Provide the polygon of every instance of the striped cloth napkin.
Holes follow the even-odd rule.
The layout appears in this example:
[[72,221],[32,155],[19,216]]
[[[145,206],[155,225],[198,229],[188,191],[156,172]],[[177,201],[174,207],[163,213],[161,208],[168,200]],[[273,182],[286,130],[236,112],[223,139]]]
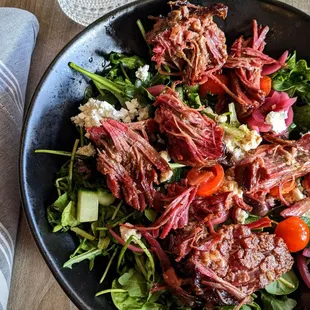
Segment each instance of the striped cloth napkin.
[[18,182],[18,153],[23,113],[25,94],[32,51],[33,51],[38,30],[38,22],[35,16],[30,13],[23,10],[10,8],[0,8],[0,115],[0,223],[0,310],[5,310],[7,305],[12,268],[17,228],[19,219],[20,205]]

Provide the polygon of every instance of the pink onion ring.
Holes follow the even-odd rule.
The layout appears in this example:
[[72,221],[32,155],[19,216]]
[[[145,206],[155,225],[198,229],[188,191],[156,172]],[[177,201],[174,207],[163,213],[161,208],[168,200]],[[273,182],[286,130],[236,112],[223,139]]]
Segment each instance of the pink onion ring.
[[288,115],[285,121],[287,127],[288,127],[292,124],[293,120],[293,117],[294,115],[292,107],[291,106],[288,110],[288,114],[286,115]]
[[[124,246],[126,242],[116,233],[111,229],[109,229],[109,233],[122,245]],[[129,249],[133,251],[133,252],[144,253],[143,249],[136,247],[132,245],[129,245],[128,248]]]
[[252,113],[251,117],[255,120],[262,123],[264,122],[265,118],[264,116],[259,109],[255,109]]
[[310,248],[305,248],[302,253],[302,255],[308,258],[310,258]]
[[276,72],[283,67],[285,63],[289,53],[288,51],[285,51],[279,58],[277,62],[273,64],[267,65],[264,66],[262,71],[262,75],[268,75],[272,74]]
[[296,101],[297,97],[293,97],[295,98],[288,98],[284,100],[280,100],[278,104],[277,104],[275,109],[273,109],[273,111],[277,111],[286,110],[293,105]]
[[150,94],[154,96],[157,96],[161,94],[166,87],[166,86],[161,84],[159,85],[155,85],[148,88],[147,89]]
[[310,272],[308,267],[306,258],[302,255],[300,254],[296,256],[296,260],[298,269],[303,280],[310,290]]
[[271,125],[267,124],[263,123],[265,122],[260,122],[251,117],[249,119],[248,117],[247,123],[251,129],[256,130],[257,127],[258,129],[258,131],[261,132],[269,132],[271,129],[272,128]]
[[216,225],[224,223],[225,221],[229,219],[229,212],[227,212],[223,213],[220,217],[216,218],[215,218],[210,221],[212,225]]

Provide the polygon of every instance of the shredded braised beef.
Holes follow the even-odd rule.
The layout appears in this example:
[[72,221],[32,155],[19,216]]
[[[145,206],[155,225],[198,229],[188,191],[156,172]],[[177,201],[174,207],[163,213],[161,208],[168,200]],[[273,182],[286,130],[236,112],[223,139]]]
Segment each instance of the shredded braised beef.
[[287,145],[272,144],[259,146],[253,154],[248,156],[235,167],[235,179],[250,195],[258,192],[268,192],[272,187],[281,185],[295,178],[302,177],[310,172],[310,134],[306,134],[292,145]]
[[[193,222],[183,229],[170,236],[168,251],[176,257],[177,263],[173,269],[169,259],[157,241],[148,232],[141,232],[159,258],[163,271],[163,277],[169,289],[178,295],[185,304],[193,306],[203,305],[208,309],[212,309],[216,306],[243,304],[250,301],[250,295],[257,290],[261,289],[292,268],[293,260],[283,240],[277,236],[266,233],[253,233],[250,227],[243,225],[235,225],[223,226],[217,233],[209,234],[203,225],[198,225]],[[266,227],[265,218],[254,224],[253,228]]]
[[[206,299],[206,302],[221,305],[226,304],[225,299],[230,296],[228,304],[237,304],[243,301],[255,291],[264,287],[292,268],[293,263],[293,259],[288,250],[286,245],[280,237],[266,233],[253,233],[249,228],[244,225],[231,225],[229,226],[223,226],[217,233],[213,235],[211,240],[216,240],[215,244],[212,245],[208,251],[197,251],[190,260],[195,271],[199,276],[201,289],[205,294],[199,297]],[[206,242],[210,242],[209,238]]]
[[297,202],[288,208],[284,209],[280,214],[281,216],[285,218],[293,216],[297,216],[299,217],[306,213],[306,212],[310,211],[310,197],[307,197]]
[[223,129],[219,126],[211,119],[206,116],[201,114],[198,109],[193,109],[187,106],[179,99],[177,93],[168,88],[165,93],[161,94],[157,99],[155,103],[157,109],[155,113],[155,119],[159,124],[161,132],[167,136],[168,142],[168,150],[170,155],[176,162],[185,164],[189,166],[203,166],[215,164],[218,159],[223,156]]
[[[179,76],[182,77],[184,82],[191,85],[203,82],[209,75],[221,69],[227,59],[226,40],[224,32],[220,30],[213,20],[213,16],[216,15],[225,19],[227,14],[227,7],[219,3],[203,7],[190,4],[186,1],[169,2],[171,7],[177,7],[166,17],[153,17],[156,21],[152,31],[146,34],[147,41],[153,48],[153,55],[152,60],[157,63],[157,68],[160,73]],[[167,65],[173,71],[169,73],[162,68]]]
[[264,65],[276,63],[277,61],[263,53],[266,35],[269,30],[269,26],[261,27],[258,26],[256,20],[253,20],[253,36],[250,38],[245,40],[243,36],[239,37],[234,43],[231,48],[231,51],[225,64],[224,67],[230,69],[230,90],[222,84],[221,81],[212,76],[227,92],[236,102],[236,107],[239,118],[243,118],[249,115],[253,110],[253,109],[258,107],[264,102],[265,94],[260,88],[261,73]]
[[154,183],[162,182],[168,179],[171,175],[171,171],[168,164],[146,140],[140,135],[129,128],[126,124],[111,119],[107,119],[102,122],[102,127],[96,127],[88,128],[90,139],[96,146],[99,152],[97,160],[97,167],[98,171],[107,177],[107,184],[113,195],[118,198],[125,200],[127,204],[132,206],[138,210],[144,210],[147,204],[151,205],[155,194]]

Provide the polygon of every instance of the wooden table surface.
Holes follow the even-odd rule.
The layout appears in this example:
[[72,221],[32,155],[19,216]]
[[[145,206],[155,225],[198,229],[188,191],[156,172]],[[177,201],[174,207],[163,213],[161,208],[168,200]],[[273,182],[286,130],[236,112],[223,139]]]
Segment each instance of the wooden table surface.
[[[14,265],[11,287],[11,292],[8,307],[9,310],[70,310],[77,309],[61,289],[48,268],[40,254],[34,242],[27,225],[24,215],[21,215]],[[56,0],[0,0],[0,6],[23,8],[35,14],[40,22],[40,29],[30,71],[28,88],[26,98],[27,103],[30,99],[41,77],[49,64],[67,42],[84,28],[72,21],[63,14]],[[310,0],[285,0],[284,2],[291,4],[305,11],[310,14]]]

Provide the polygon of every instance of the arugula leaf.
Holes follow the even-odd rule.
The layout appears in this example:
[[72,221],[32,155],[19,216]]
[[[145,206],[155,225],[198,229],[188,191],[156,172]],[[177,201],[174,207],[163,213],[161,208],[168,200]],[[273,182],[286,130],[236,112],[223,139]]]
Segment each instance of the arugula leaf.
[[157,212],[152,209],[146,209],[145,208],[144,213],[146,217],[150,222],[154,223],[157,217]]
[[129,90],[130,86],[124,82],[120,83],[116,83],[104,77],[94,73],[92,73],[71,62],[69,62],[69,66],[73,69],[89,77],[95,84],[99,91],[101,90],[105,90],[111,92],[119,101],[122,105],[124,105],[126,101],[130,100],[134,97],[128,96]]
[[278,298],[264,291],[261,291],[261,299],[263,303],[264,307],[263,309],[266,310],[291,310],[295,308],[297,304],[298,303],[294,300],[289,298],[285,295]]
[[260,219],[261,217],[251,214],[249,214],[249,215],[245,220],[245,224],[248,224],[256,221]]
[[70,259],[66,262],[64,263],[63,267],[65,268],[69,268],[71,269],[73,264],[76,264],[81,262],[87,259],[90,260],[94,259],[97,256],[103,253],[102,252],[100,249],[92,248],[92,249],[88,251],[81,254],[75,256]]
[[145,61],[141,58],[138,56],[127,56],[123,54],[115,52],[111,52],[109,58],[111,64],[118,65],[120,64],[124,66],[124,67],[132,70],[133,69],[137,69],[145,65]]
[[293,270],[291,270],[286,273],[282,275],[279,279],[271,283],[265,287],[265,290],[269,293],[273,295],[287,295],[293,292],[297,289],[299,285],[299,281]]

